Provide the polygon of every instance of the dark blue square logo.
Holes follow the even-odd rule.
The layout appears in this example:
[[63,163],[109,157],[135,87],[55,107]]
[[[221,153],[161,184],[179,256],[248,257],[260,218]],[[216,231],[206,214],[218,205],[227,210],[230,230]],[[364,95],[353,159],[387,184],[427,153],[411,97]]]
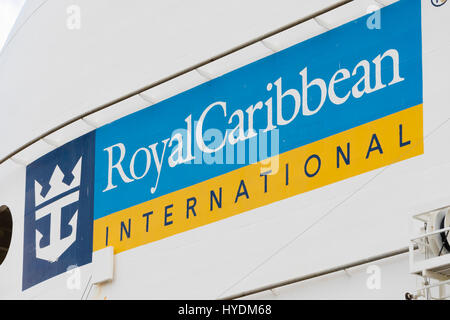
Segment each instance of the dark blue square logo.
[[92,262],[93,223],[93,197],[95,137],[95,132],[93,131],[62,146],[40,158],[27,166],[26,173],[26,192],[25,203],[24,236],[23,274],[22,290],[26,289],[62,273],[66,272],[72,266],[81,266]]

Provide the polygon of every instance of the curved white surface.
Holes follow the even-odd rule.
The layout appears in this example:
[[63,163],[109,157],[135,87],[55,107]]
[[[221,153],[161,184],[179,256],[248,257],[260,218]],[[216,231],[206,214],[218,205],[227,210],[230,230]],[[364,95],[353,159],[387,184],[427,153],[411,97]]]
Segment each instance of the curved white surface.
[[[200,0],[188,1],[173,0],[161,1],[77,0],[43,1],[32,0],[27,2],[7,44],[0,56],[0,117],[8,120],[3,123],[10,139],[1,141],[0,158],[4,157],[24,144],[69,120],[104,104],[255,38],[341,1],[334,0],[301,1],[293,0],[275,1],[263,0],[239,1],[214,1]],[[67,21],[70,16],[66,11],[70,5],[80,6],[81,28],[72,30],[67,27]]]
[[[448,75],[450,71],[450,41],[448,37],[450,4],[437,9],[428,1],[422,0],[423,22],[424,154],[420,156],[260,208],[257,215],[249,212],[116,255],[114,282],[93,288],[89,298],[152,298],[156,299],[217,298],[317,271],[407,246],[410,234],[409,221],[412,215],[450,204],[448,185],[450,178],[450,150],[447,146],[450,135],[450,110],[446,103],[450,98]],[[57,125],[101,104],[159,79],[337,1],[252,1],[211,2],[196,0],[196,6],[180,1],[164,1],[150,11],[142,10],[139,0],[123,2],[107,0],[77,1],[84,12],[81,31],[70,31],[65,28],[65,9],[70,1],[48,1],[24,25],[0,58],[0,115],[4,120],[9,139],[2,140],[1,156]],[[9,160],[0,165],[0,203],[10,206],[14,221],[11,249],[0,269],[0,298],[82,298],[92,271],[91,264],[81,267],[81,290],[66,290],[67,273],[21,292],[25,166]],[[365,268],[356,270],[352,281],[336,274],[279,290],[280,298],[340,297],[383,298],[402,299],[402,293],[415,287],[415,278],[409,275],[404,256],[378,263],[384,276],[383,291],[367,291]],[[165,91],[154,90],[128,100],[85,118],[93,126],[99,126],[153,103],[145,99],[162,99],[204,80],[194,73],[177,80]],[[287,33],[268,39],[269,47],[276,50],[324,31],[320,25],[310,21],[299,27],[303,34]],[[342,10],[323,15],[319,20],[329,26],[335,26],[355,17],[356,11],[363,15],[368,1],[356,1]],[[16,157],[26,163],[54,148],[41,141]],[[90,128],[83,122],[50,137],[59,144]],[[203,68],[214,76],[228,70],[218,62]],[[272,298],[268,292],[253,296],[257,298]],[[241,64],[239,55],[231,60],[234,66]],[[205,9],[199,14],[198,5]],[[174,17],[170,21],[162,17]]]

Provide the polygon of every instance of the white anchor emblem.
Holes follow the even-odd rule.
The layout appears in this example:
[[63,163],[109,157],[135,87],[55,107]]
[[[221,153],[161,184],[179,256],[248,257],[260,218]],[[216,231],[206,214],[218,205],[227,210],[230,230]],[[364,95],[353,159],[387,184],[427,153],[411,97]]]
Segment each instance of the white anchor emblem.
[[36,221],[50,214],[50,244],[42,248],[39,244],[43,236],[37,229],[35,234],[36,244],[36,257],[51,262],[55,262],[76,240],[77,229],[78,209],[75,213],[68,224],[72,227],[71,232],[69,236],[61,239],[61,212],[62,208],[79,200],[79,190],[81,171],[82,157],[80,157],[72,172],[74,177],[71,183],[67,184],[63,182],[64,175],[57,164],[50,179],[50,189],[45,197],[41,197],[42,186],[35,180],[35,207],[39,207],[36,211]]

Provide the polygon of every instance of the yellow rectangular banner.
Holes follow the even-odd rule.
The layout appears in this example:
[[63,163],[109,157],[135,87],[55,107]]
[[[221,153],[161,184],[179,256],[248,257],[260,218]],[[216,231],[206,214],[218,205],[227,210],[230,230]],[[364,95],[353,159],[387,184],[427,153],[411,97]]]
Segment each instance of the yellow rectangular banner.
[[110,246],[114,246],[114,252],[118,253],[192,229],[202,226],[296,195],[378,168],[419,155],[423,153],[423,116],[422,105],[418,105],[298,148],[268,159],[230,172],[98,219],[94,221],[94,251]]

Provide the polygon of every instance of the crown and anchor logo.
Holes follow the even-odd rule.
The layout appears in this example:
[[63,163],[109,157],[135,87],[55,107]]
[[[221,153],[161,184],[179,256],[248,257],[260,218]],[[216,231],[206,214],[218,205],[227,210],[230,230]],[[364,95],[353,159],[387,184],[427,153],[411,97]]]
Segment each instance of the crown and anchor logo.
[[50,189],[43,196],[43,188],[36,180],[34,181],[35,191],[35,205],[36,209],[35,216],[36,221],[50,214],[50,244],[44,247],[40,247],[40,242],[43,236],[37,229],[35,234],[36,244],[36,257],[50,262],[55,262],[76,240],[78,213],[77,209],[68,224],[71,228],[71,234],[61,240],[61,222],[62,208],[79,201],[81,169],[82,161],[82,156],[72,170],[73,180],[69,183],[64,182],[65,176],[57,164],[49,181]]

